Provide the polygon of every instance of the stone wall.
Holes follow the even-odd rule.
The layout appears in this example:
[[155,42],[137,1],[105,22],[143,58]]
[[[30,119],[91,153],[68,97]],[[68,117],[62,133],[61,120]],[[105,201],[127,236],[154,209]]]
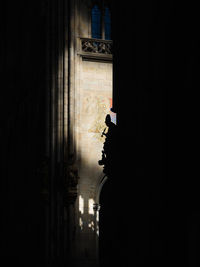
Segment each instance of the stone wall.
[[79,82],[76,89],[77,93],[76,104],[76,125],[75,130],[77,154],[77,158],[79,173],[78,197],[76,204],[76,217],[75,219],[77,228],[76,239],[77,248],[75,258],[78,259],[77,266],[86,264],[88,266],[98,266],[98,238],[99,230],[98,228],[99,216],[97,208],[94,204],[98,203],[99,188],[104,175],[102,166],[99,166],[98,162],[101,158],[101,151],[102,151],[105,138],[101,136],[103,131],[106,127],[105,122],[105,117],[110,111],[112,103],[112,62],[89,61],[83,60],[80,57],[79,68],[76,78]]
[[[80,86],[80,97],[78,118],[77,125],[78,142],[77,146],[79,151],[80,166],[80,186],[86,183],[93,186],[97,185],[102,172],[102,167],[98,166],[98,161],[101,157],[101,151],[103,147],[104,137],[100,136],[106,126],[105,121],[106,114],[110,113],[110,110],[112,98],[112,64],[110,63],[86,61],[81,61]],[[95,197],[93,194],[89,197]]]
[[99,191],[102,186],[101,181],[104,176],[103,169],[98,163],[102,156],[103,145],[105,138],[101,136],[103,131],[106,127],[105,122],[105,118],[108,113],[111,113],[110,109],[112,106],[112,62],[110,58],[103,61],[102,57],[95,55],[95,59],[87,58],[83,57],[80,44],[81,38],[91,38],[91,23],[90,19],[91,5],[91,1],[80,1],[76,0],[71,2],[71,31],[70,70],[70,82],[69,86],[70,98],[70,133],[71,137],[70,146],[70,152],[75,154],[76,163],[79,178],[78,185],[78,192],[75,204],[71,209],[72,232],[71,249],[71,258],[72,266],[99,266],[98,253],[99,217]]

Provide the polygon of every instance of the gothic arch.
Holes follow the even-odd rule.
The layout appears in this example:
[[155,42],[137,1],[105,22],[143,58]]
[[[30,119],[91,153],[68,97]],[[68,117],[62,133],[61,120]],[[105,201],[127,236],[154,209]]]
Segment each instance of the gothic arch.
[[100,177],[100,181],[98,185],[97,184],[96,199],[96,203],[100,204],[99,203],[100,199],[100,195],[103,187],[106,182],[108,179],[108,177],[103,173]]

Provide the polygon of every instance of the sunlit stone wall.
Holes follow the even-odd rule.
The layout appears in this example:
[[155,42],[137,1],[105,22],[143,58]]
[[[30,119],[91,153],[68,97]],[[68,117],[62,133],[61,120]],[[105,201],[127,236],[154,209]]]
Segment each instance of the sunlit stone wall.
[[[78,169],[78,195],[75,204],[70,207],[71,235],[71,256],[74,267],[98,267],[98,240],[99,230],[98,226],[99,218],[99,212],[98,200],[100,185],[101,181],[104,175],[102,166],[99,166],[98,162],[101,158],[105,136],[101,136],[103,131],[106,127],[105,122],[105,116],[109,113],[112,106],[112,63],[109,57],[102,61],[102,58],[95,54],[95,60],[90,57],[84,58],[81,49],[80,42],[80,38],[91,38],[91,8],[93,4],[93,0],[71,0],[71,31],[70,70],[70,137],[70,151],[75,154],[75,164]],[[66,95],[66,103],[68,103],[68,95]],[[65,113],[68,114],[68,108]],[[66,116],[66,121],[68,120],[68,116]]]
[[[106,128],[105,121],[106,114],[110,113],[112,98],[112,64],[103,62],[82,61],[80,75],[80,102],[77,127],[78,135],[78,143],[80,162],[79,169],[80,177],[85,177],[80,180],[80,186],[84,187],[84,191],[93,191],[93,185],[95,187],[102,172],[102,167],[98,165],[98,162],[101,158],[101,153],[105,137],[101,136],[104,129]],[[89,197],[94,197],[91,193]]]
[[99,232],[98,225],[99,216],[98,211],[94,211],[94,204],[98,202],[97,197],[99,184],[103,176],[103,167],[99,166],[98,162],[101,158],[102,154],[103,144],[105,140],[105,136],[102,137],[102,133],[105,128],[107,129],[105,122],[105,116],[109,113],[112,106],[112,62],[105,62],[85,61],[81,59],[80,61],[79,82],[78,95],[77,100],[78,100],[76,124],[77,148],[77,156],[80,180],[79,178],[77,205],[77,216],[76,216],[78,227],[78,240],[79,244],[78,248],[78,254],[83,263],[87,257],[87,266],[90,266],[90,260],[92,266],[97,259],[98,249],[98,236]]

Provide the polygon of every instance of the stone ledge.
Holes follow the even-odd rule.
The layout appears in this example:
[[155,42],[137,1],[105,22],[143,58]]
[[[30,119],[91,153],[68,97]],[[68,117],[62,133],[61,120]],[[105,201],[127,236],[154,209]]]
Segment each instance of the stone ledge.
[[100,61],[103,62],[107,61],[112,62],[113,58],[113,56],[109,54],[92,53],[91,53],[82,52],[77,54],[80,55],[83,59],[84,60]]

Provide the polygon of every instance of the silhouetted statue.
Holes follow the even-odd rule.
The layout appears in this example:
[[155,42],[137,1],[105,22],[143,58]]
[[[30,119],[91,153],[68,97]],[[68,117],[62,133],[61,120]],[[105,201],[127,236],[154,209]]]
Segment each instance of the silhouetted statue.
[[98,161],[99,165],[103,165],[104,165],[104,167],[103,171],[106,175],[110,176],[109,175],[113,166],[114,152],[115,148],[116,134],[116,126],[111,120],[111,118],[109,114],[106,115],[105,123],[108,128],[107,134],[106,132],[105,134],[106,127],[102,133],[102,137],[104,135],[106,136],[103,148],[102,155],[102,159]]

